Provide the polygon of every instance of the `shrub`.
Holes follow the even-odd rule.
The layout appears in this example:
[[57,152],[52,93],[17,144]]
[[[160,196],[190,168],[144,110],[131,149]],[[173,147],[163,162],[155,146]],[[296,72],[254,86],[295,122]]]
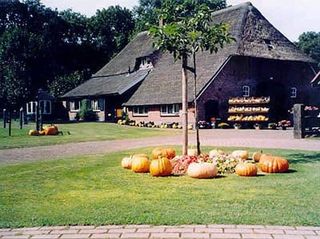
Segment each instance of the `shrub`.
[[90,121],[88,122],[96,121],[98,120],[98,116],[97,116],[96,112],[89,108],[91,108],[88,100],[82,100],[79,114],[80,119],[82,119],[84,121]]

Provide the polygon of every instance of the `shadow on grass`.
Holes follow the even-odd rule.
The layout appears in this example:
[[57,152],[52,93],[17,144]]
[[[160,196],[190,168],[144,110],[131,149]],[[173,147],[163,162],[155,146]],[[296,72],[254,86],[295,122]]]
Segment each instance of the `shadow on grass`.
[[287,156],[287,160],[288,159],[290,164],[308,163],[320,163],[320,153],[316,152],[318,153],[310,153],[302,154],[304,153],[295,154],[291,154]]

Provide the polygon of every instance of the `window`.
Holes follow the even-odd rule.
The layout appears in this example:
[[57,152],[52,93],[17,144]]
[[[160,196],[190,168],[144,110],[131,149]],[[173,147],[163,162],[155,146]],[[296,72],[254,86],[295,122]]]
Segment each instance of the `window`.
[[296,87],[292,87],[290,93],[290,97],[293,98],[297,98],[297,88]]
[[39,110],[40,110],[42,114],[51,114],[51,101],[47,100],[40,100],[39,103],[40,107]]
[[140,106],[136,107],[133,107],[133,116],[138,116],[136,115],[141,116],[147,116],[148,114],[148,108],[144,106]]
[[248,86],[243,86],[243,97],[249,97],[250,95],[250,87]]
[[179,114],[180,108],[179,104],[171,104],[169,105],[165,105],[161,106],[161,115],[166,116],[170,115],[170,116],[174,115],[172,116],[178,116]]
[[139,68],[142,69],[148,69],[153,67],[152,63],[150,59],[146,57],[142,57],[144,58],[140,58],[140,64]]
[[36,108],[36,102],[29,102],[28,104],[27,102],[26,108],[27,114],[35,114]]
[[100,99],[91,100],[91,109],[94,111],[104,111],[104,99],[100,98]]
[[80,111],[80,101],[78,100],[74,100],[76,101],[70,101],[70,111]]

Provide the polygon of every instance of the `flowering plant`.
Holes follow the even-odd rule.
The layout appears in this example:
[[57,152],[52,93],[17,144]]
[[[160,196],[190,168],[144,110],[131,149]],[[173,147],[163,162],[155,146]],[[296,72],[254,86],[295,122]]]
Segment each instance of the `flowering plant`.
[[290,127],[291,126],[291,122],[288,120],[282,120],[278,122],[278,126],[281,127]]

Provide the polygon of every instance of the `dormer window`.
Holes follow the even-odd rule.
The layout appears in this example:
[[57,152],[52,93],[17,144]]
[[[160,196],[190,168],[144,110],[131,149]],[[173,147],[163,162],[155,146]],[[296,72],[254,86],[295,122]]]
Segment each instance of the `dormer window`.
[[153,65],[151,59],[148,57],[142,57],[138,59],[140,62],[139,69],[149,69],[153,67]]
[[274,48],[272,44],[271,40],[267,39],[264,39],[264,41],[268,48],[268,50],[272,50]]

